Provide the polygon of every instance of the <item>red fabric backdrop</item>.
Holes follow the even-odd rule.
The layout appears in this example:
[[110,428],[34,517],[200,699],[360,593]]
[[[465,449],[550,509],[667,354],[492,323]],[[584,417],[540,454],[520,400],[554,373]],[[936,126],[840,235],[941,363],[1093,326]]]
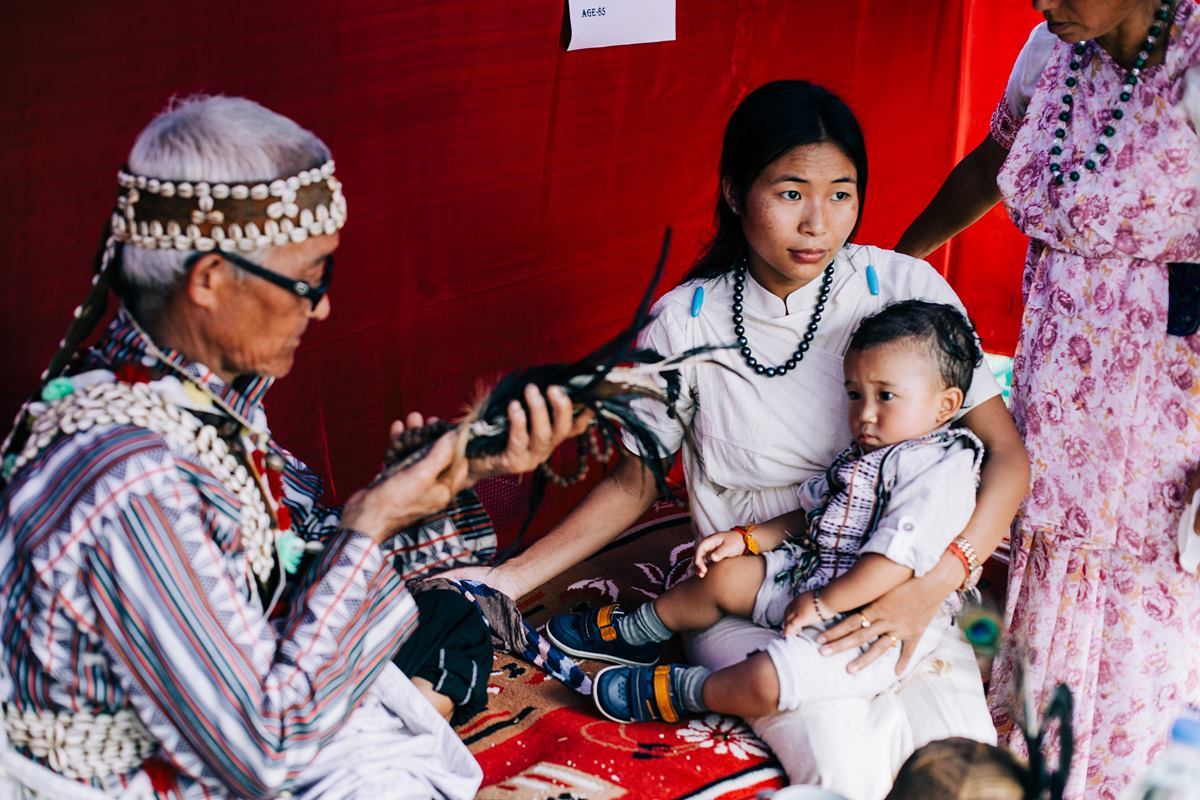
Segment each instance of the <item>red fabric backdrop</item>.
[[[86,287],[93,250],[114,196],[114,176],[137,132],[170,96],[201,91],[248,95],[314,129],[332,146],[349,199],[351,221],[344,235],[331,320],[310,329],[294,371],[267,399],[275,429],[282,440],[329,477],[342,498],[377,466],[388,421],[408,409],[451,415],[471,396],[475,383],[518,365],[579,355],[623,326],[648,277],[664,225],[676,228],[666,284],[680,277],[709,229],[723,121],[744,93],[770,79],[800,76],[827,84],[855,107],[866,130],[873,174],[860,239],[889,247],[934,191],[953,163],[982,137],[1013,60],[1036,16],[1022,5],[991,0],[792,1],[694,0],[679,1],[677,42],[565,52],[563,5],[541,0],[477,3],[460,0],[248,3],[219,8],[144,1],[112,3],[19,3],[6,12],[7,45],[0,57],[0,164],[6,189],[0,196],[5,293],[0,302],[0,341],[4,341],[0,412],[6,422],[34,383]],[[1011,351],[1019,314],[1018,280],[1023,243],[1000,209],[933,262],[946,271],[970,307],[990,350]],[[522,491],[503,481],[485,490],[494,510],[511,520]],[[540,517],[545,525],[579,492],[558,494]]]

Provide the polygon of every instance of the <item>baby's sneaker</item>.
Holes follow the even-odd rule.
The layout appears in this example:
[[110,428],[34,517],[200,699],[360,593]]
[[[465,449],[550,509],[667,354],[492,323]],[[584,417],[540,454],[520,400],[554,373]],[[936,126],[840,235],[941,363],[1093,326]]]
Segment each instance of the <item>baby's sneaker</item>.
[[559,614],[552,617],[546,626],[545,632],[548,639],[561,650],[576,657],[606,661],[629,666],[652,666],[658,662],[662,643],[651,643],[643,645],[630,645],[622,640],[616,622],[626,614],[619,605],[613,604],[596,609],[591,609],[580,612]]
[[688,667],[676,664],[665,664],[653,667],[610,666],[598,672],[593,681],[593,699],[600,712],[613,721],[626,723],[658,721],[672,723],[678,720],[683,709],[680,682]]

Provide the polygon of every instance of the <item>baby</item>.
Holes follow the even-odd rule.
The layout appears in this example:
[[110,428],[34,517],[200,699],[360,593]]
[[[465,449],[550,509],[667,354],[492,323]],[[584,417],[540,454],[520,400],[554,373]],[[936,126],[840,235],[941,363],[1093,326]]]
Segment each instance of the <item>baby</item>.
[[[843,363],[853,443],[822,473],[798,485],[799,509],[770,521],[715,533],[696,544],[694,575],[628,615],[615,605],[551,618],[546,635],[568,654],[618,663],[596,674],[593,697],[601,713],[616,721],[675,721],[682,712],[712,711],[750,717],[794,709],[819,700],[876,694],[894,682],[900,643],[893,636],[890,652],[854,674],[845,670],[856,651],[823,657],[814,636],[846,614],[860,614],[864,629],[870,621],[858,610],[909,578],[929,571],[948,547],[971,548],[959,535],[973,512],[983,445],[969,430],[947,426],[960,409],[982,354],[969,321],[953,306],[913,300],[893,304],[862,321],[850,341]],[[759,625],[782,628],[783,636],[740,662],[719,670],[676,664],[656,666],[661,645],[675,633],[705,629],[729,614],[750,618]],[[952,619],[953,601],[948,601],[918,642],[912,664],[919,664]]]

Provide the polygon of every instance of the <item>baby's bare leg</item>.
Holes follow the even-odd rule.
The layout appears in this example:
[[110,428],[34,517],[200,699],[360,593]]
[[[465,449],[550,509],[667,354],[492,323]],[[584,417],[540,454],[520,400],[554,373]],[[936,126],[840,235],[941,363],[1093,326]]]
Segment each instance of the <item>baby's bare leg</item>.
[[776,712],[779,707],[780,685],[774,662],[765,652],[757,652],[743,661],[709,675],[702,688],[703,701],[708,708],[716,712],[746,717],[763,716]]
[[701,630],[714,624],[727,614],[750,618],[758,591],[765,577],[765,560],[757,556],[739,556],[711,564],[705,578],[692,577],[669,590],[654,601],[654,609],[664,625],[676,632]]

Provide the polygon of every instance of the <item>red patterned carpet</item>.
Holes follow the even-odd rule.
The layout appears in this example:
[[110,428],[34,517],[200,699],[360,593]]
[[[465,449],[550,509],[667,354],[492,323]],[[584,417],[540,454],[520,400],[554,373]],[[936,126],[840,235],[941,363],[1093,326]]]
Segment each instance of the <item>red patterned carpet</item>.
[[[587,697],[579,695],[525,663],[500,653],[496,658],[489,688],[493,696],[488,709],[457,730],[481,763],[485,777],[478,797],[484,800],[587,800],[682,798],[755,798],[761,790],[783,786],[783,772],[765,747],[740,719],[713,714],[669,724],[622,725],[602,718]],[[605,550],[524,600],[522,607],[531,622],[540,625],[558,611],[619,600],[629,608],[654,597],[684,574],[692,551],[692,535],[687,515],[664,503],[652,517]],[[583,661],[584,670],[593,674],[602,664]]]

